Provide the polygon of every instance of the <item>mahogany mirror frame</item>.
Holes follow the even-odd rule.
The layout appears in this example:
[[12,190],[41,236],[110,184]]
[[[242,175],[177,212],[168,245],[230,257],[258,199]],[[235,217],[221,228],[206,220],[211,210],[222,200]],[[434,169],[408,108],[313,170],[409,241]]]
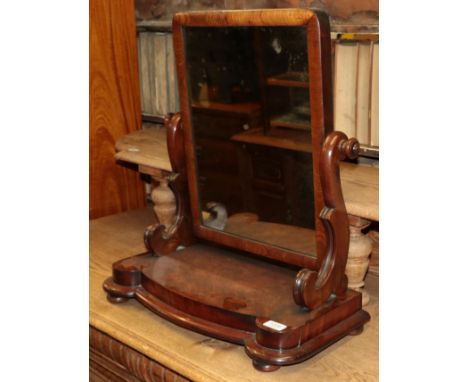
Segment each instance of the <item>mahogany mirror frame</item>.
[[[257,371],[272,372],[280,367],[304,361],[345,336],[359,334],[370,317],[362,308],[362,298],[359,292],[349,289],[345,269],[348,254],[349,238],[348,219],[341,189],[339,163],[346,158],[356,158],[359,148],[358,142],[337,131],[329,132],[333,125],[330,53],[330,36],[327,15],[302,9],[278,10],[227,11],[212,13],[177,14],[174,18],[174,34],[182,114],[170,114],[165,119],[169,157],[174,174],[170,180],[177,202],[177,211],[174,223],[169,228],[158,222],[146,228],[144,238],[147,252],[118,261],[112,265],[112,276],[104,281],[103,287],[110,302],[119,303],[134,298],[160,316],[185,328],[245,346],[245,350]],[[201,221],[190,105],[188,94],[183,34],[184,28],[192,26],[306,26],[308,39],[309,91],[312,122],[312,146],[315,216],[317,240],[317,257],[311,257],[248,239],[234,236],[203,226]],[[300,267],[297,273],[292,267],[278,266],[204,243],[195,243],[193,232],[198,238]],[[247,270],[242,278],[238,278],[239,270]],[[226,266],[227,255],[231,261],[231,266]],[[190,194],[186,189],[187,178]]]
[[[331,69],[331,44],[328,17],[323,13],[306,9],[260,9],[262,10],[220,11],[211,13],[203,12],[177,13],[173,19],[173,37],[179,88],[180,104],[185,145],[186,168],[189,190],[193,232],[197,237],[226,246],[276,260],[303,268],[318,269],[326,255],[327,247],[327,239],[324,225],[318,214],[325,206],[320,177],[319,162],[322,145],[325,138],[333,129],[333,107]],[[316,253],[312,256],[223,232],[204,226],[201,220],[194,141],[190,99],[188,86],[184,32],[185,27],[274,27],[301,26],[306,28],[311,122],[313,174],[315,210]]]

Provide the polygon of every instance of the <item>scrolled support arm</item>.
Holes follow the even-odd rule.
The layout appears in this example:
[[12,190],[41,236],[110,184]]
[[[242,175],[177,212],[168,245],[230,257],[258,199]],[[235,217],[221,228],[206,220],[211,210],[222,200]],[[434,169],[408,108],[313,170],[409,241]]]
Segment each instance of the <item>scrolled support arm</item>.
[[347,279],[345,273],[349,244],[349,229],[348,218],[342,193],[341,184],[339,162],[347,158],[352,159],[357,157],[359,150],[359,142],[354,138],[348,139],[344,133],[335,131],[328,135],[323,145],[320,160],[320,177],[325,206],[321,212],[320,217],[325,226],[327,238],[327,252],[318,272],[307,269],[303,269],[297,274],[293,292],[294,299],[297,304],[312,309],[316,308],[335,296],[339,298],[343,297],[347,288]]
[[151,252],[160,255],[171,253],[180,245],[188,245],[193,242],[193,237],[191,228],[189,207],[187,191],[187,183],[185,163],[184,138],[181,117],[180,113],[171,113],[164,117],[164,123],[167,133],[167,143],[173,175],[169,177],[169,185],[174,194],[176,201],[176,213],[174,222],[170,227],[166,227],[160,224],[154,224],[146,228],[144,235],[144,241],[147,249]]

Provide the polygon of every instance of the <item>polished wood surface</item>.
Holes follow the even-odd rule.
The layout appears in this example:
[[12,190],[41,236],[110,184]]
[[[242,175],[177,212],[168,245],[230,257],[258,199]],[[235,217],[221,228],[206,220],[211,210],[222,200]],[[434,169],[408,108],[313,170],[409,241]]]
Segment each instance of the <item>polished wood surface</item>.
[[173,20],[173,28],[179,25],[190,26],[233,26],[237,25],[252,26],[289,26],[306,25],[310,22],[311,18],[315,17],[315,13],[311,10],[301,9],[283,9],[279,10],[273,9],[259,9],[257,10],[242,11],[234,10],[229,10],[214,12],[183,12],[175,14]]
[[320,217],[326,228],[327,252],[318,271],[307,269],[303,269],[298,273],[294,289],[294,298],[297,304],[313,309],[320,307],[329,299],[331,295],[336,295],[338,299],[345,298],[348,285],[345,269],[348,255],[349,239],[349,224],[341,188],[339,162],[345,159],[354,159],[358,156],[359,145],[356,139],[352,138],[348,140],[345,134],[335,131],[327,136],[323,145],[320,158],[320,173],[325,201],[325,206],[320,212]]
[[[280,346],[276,338],[268,339],[269,349],[288,349],[300,347],[312,337],[320,338],[318,334],[324,332],[327,327],[332,327],[346,316],[347,305],[360,307],[360,294],[350,293],[343,299],[348,302],[342,306],[341,319],[333,318],[336,303],[330,302],[316,310],[305,311],[297,306],[291,297],[291,293],[296,271],[254,258],[246,254],[240,254],[202,244],[196,244],[164,256],[155,256],[151,254],[144,254],[121,260],[113,265],[114,276],[103,284],[111,299],[120,298],[135,298],[151,309],[166,318],[184,327],[213,335],[210,329],[216,330],[215,337],[242,344],[252,339],[251,333],[257,332],[256,342],[261,343],[268,334],[258,334],[258,320],[273,320],[288,327],[289,333],[283,335]],[[328,315],[333,324],[323,319],[324,314]],[[363,323],[356,318],[356,324],[359,329]],[[301,328],[308,321],[307,331]],[[361,311],[359,315],[366,317],[367,313]],[[210,328],[210,320],[216,322]],[[281,334],[272,332],[271,336]],[[292,355],[292,362],[296,358]]]
[[[243,345],[256,370],[267,372],[275,371],[282,367],[304,362],[346,336],[361,333],[370,316],[362,307],[361,294],[348,288],[345,266],[348,254],[349,234],[348,220],[341,188],[339,162],[345,159],[355,159],[359,151],[359,143],[339,132],[333,132],[330,36],[328,17],[322,11],[298,10],[198,13],[176,14],[173,20],[175,54],[178,73],[181,113],[169,114],[165,119],[168,153],[173,174],[169,180],[177,205],[174,222],[169,228],[159,222],[145,229],[144,240],[147,252],[114,262],[111,275],[102,284],[111,303],[123,303],[134,298],[153,312],[182,327],[220,339]],[[203,224],[200,186],[196,135],[197,129],[187,70],[188,62],[185,28],[189,26],[227,27],[240,26],[305,26],[307,46],[308,108],[310,114],[312,157],[307,173],[312,177],[314,226],[316,251],[306,256],[292,250],[228,233]],[[265,124],[265,134],[271,133]]]
[[[184,127],[187,163],[187,171],[193,223],[195,235],[201,238],[242,250],[250,251],[263,256],[284,260],[287,256],[284,251],[278,251],[274,246],[262,245],[226,235],[203,226],[200,217],[199,195],[197,174],[195,145],[193,141],[194,131],[193,114],[191,109],[192,103],[187,86],[188,81],[187,66],[187,53],[185,49],[184,28],[192,26],[218,27],[235,26],[305,26],[307,31],[307,46],[312,144],[314,197],[315,211],[320,211],[324,206],[318,167],[321,145],[325,137],[333,128],[331,72],[331,47],[328,17],[320,11],[314,12],[308,9],[282,9],[278,10],[264,9],[264,10],[185,13],[176,14],[173,19],[173,34],[179,89],[181,112]],[[325,236],[325,229],[322,222],[317,217],[315,222],[316,240],[316,257],[320,260],[324,257],[326,249]],[[314,268],[314,264],[306,258],[300,259],[291,254],[288,261],[297,265]]]
[[167,133],[167,145],[169,152],[169,158],[171,166],[175,173],[168,177],[174,195],[176,207],[176,213],[174,217],[173,224],[169,226],[164,226],[160,221],[146,228],[144,235],[144,239],[147,250],[154,254],[161,255],[167,254],[173,252],[179,245],[190,246],[194,241],[190,210],[186,171],[185,161],[184,138],[180,115],[181,114],[169,114],[165,117],[164,122]]
[[140,107],[137,65],[137,53],[135,36],[134,1],[116,0],[91,0],[90,5],[90,146],[90,217],[94,218],[144,206],[144,186],[137,173],[121,166],[116,166],[114,157],[116,141],[125,135],[140,128]]
[[[328,136],[321,151],[320,173],[325,199],[325,206],[320,216],[326,228],[327,252],[322,262],[296,254],[289,249],[268,246],[224,233],[216,243],[244,250],[244,254],[211,246],[194,244],[185,193],[186,185],[183,144],[184,138],[180,115],[174,114],[165,118],[171,165],[177,172],[171,183],[177,198],[177,214],[174,225],[166,232],[161,224],[157,223],[147,228],[144,235],[146,247],[149,252],[124,259],[112,264],[113,274],[103,284],[110,302],[121,303],[134,298],[154,312],[180,326],[215,337],[244,345],[248,356],[252,358],[254,368],[263,371],[276,371],[279,367],[303,362],[347,335],[361,333],[364,325],[370,318],[369,314],[361,309],[361,294],[347,288],[347,279],[344,273],[348,249],[349,231],[339,177],[339,160],[356,157],[360,146],[355,139],[348,140],[343,133],[334,132]],[[290,267],[274,265],[252,258],[251,253],[281,261]],[[296,275],[291,265],[304,267]],[[190,195],[192,209],[199,202]],[[237,240],[241,246],[232,245],[232,239]],[[281,328],[268,326],[272,322]]]
[[[379,169],[368,165],[358,165],[341,161],[340,166],[341,181],[346,208],[348,213],[375,221],[379,221]],[[161,126],[141,130],[127,135],[118,140],[116,147],[117,152],[116,158],[120,160],[136,164],[144,164],[152,168],[159,169],[169,172],[172,171],[167,150],[166,137],[166,130]]]
[[367,310],[373,317],[360,336],[348,337],[331,346],[313,359],[293,367],[284,367],[272,374],[259,373],[251,367],[242,347],[204,336],[178,327],[153,314],[135,301],[130,300],[124,304],[112,305],[107,302],[105,293],[102,289],[102,283],[108,276],[112,263],[129,255],[146,251],[140,236],[145,227],[155,221],[151,209],[134,211],[91,221],[90,226],[90,325],[148,358],[157,362],[190,380],[201,381],[249,381],[253,382],[299,380],[340,381],[378,381],[378,303],[373,295]]

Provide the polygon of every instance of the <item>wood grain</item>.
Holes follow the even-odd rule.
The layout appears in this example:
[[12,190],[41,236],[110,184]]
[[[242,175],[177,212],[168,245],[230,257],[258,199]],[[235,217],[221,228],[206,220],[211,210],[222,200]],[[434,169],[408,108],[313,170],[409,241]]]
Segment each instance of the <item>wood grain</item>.
[[[146,246],[150,253],[131,257],[113,264],[113,277],[106,279],[103,285],[111,302],[122,302],[133,297],[157,314],[183,327],[223,339],[244,344],[257,369],[267,371],[304,361],[346,335],[360,332],[370,316],[361,309],[361,295],[348,289],[344,269],[348,247],[349,231],[344,201],[341,192],[338,159],[356,157],[359,146],[355,140],[349,140],[343,145],[344,134],[336,132],[331,149],[324,153],[331,162],[318,161],[319,149],[325,137],[333,125],[330,53],[330,34],[327,15],[304,10],[262,11],[177,14],[174,18],[174,37],[180,88],[182,120],[180,115],[172,115],[168,126],[168,147],[171,165],[178,176],[173,184],[176,195],[185,189],[186,173],[188,177],[194,231],[198,238],[305,268],[301,271],[311,272],[320,269],[310,284],[299,285],[299,293],[294,289],[294,301],[313,310],[299,309],[291,299],[289,285],[298,285],[297,279],[293,282],[295,270],[278,267],[278,274],[268,268],[263,279],[256,265],[248,266],[250,259],[242,255],[201,244],[197,246],[167,237],[170,251],[158,249],[162,237],[157,229],[145,232]],[[308,47],[308,62],[314,176],[315,211],[322,211],[323,227],[318,220],[316,225],[318,258],[315,262],[288,251],[225,235],[200,225],[199,201],[194,166],[195,160],[192,125],[185,67],[188,61],[183,53],[182,29],[184,25],[201,26],[206,23],[215,26],[230,25],[307,25]],[[189,216],[181,203],[185,198],[178,198],[178,219]],[[284,323],[284,327],[279,329],[268,327],[266,319]],[[275,298],[291,305],[291,311],[282,308]],[[237,292],[246,289],[245,299],[238,298]],[[191,230],[175,229],[175,235]],[[179,251],[175,251],[180,241],[185,247]],[[279,317],[268,309],[279,309]],[[295,297],[301,293],[301,302]],[[239,284],[231,281],[232,275]],[[318,177],[319,162],[321,173]]]
[[107,381],[121,381],[136,382],[140,381],[155,382],[188,382],[188,380],[138,352],[100,331],[90,326],[89,338],[90,346],[90,382]]
[[[145,233],[145,242],[149,253],[129,257],[113,264],[113,276],[104,281],[103,286],[110,302],[121,303],[133,297],[155,313],[180,326],[221,339],[245,345],[247,354],[252,359],[255,368],[262,371],[275,371],[278,367],[305,361],[331,344],[350,334],[362,332],[364,324],[370,319],[369,314],[361,309],[361,294],[347,290],[347,283],[344,271],[348,249],[349,230],[339,176],[339,160],[356,158],[360,146],[355,139],[346,140],[344,133],[332,132],[325,141],[322,152],[320,167],[325,203],[326,207],[320,215],[327,229],[327,255],[318,273],[303,268],[294,282],[294,270],[255,259],[248,256],[216,247],[177,240],[177,236],[183,237],[191,230],[175,224],[176,229],[164,237],[157,225],[148,228]],[[185,183],[182,127],[180,114],[169,115],[165,122],[168,133],[168,146],[171,164],[178,175],[173,185],[176,195],[187,186],[176,188],[177,182]],[[184,217],[189,216],[183,207],[185,198],[178,197],[178,214],[176,220],[182,222]],[[277,259],[294,265],[294,256],[280,253]],[[294,302],[313,310],[299,309],[291,299],[291,288],[294,284]],[[282,329],[271,328],[266,324],[272,320],[282,324]],[[304,271],[311,275],[304,283],[297,283]],[[246,242],[247,251],[255,253],[254,243]],[[262,256],[273,257],[273,252],[261,252]],[[175,250],[179,243],[185,244],[183,248]],[[226,239],[215,241],[220,244],[226,244]],[[329,298],[333,292],[336,298]]]
[[328,135],[323,145],[320,160],[320,176],[322,184],[325,206],[320,213],[320,217],[326,227],[327,249],[326,256],[323,260],[319,272],[303,269],[297,274],[294,290],[294,298],[297,304],[313,309],[323,305],[328,300],[332,293],[336,295],[338,299],[342,299],[347,288],[347,280],[344,274],[347,260],[349,243],[349,231],[348,220],[340,180],[339,162],[345,159],[356,159],[359,148],[359,144],[355,138],[348,139],[343,133],[335,131]]
[[[195,236],[235,248],[247,251],[281,261],[288,255],[288,263],[304,267],[314,267],[306,258],[291,253],[286,255],[286,251],[279,251],[274,247],[261,245],[217,232],[206,228],[200,223],[199,196],[196,174],[196,154],[193,139],[194,124],[191,109],[192,104],[187,85],[187,52],[185,51],[184,28],[190,26],[260,26],[280,25],[284,26],[305,25],[307,29],[307,41],[312,143],[314,198],[315,211],[320,211],[324,205],[318,168],[320,147],[327,134],[331,132],[333,126],[331,72],[331,57],[330,30],[327,16],[321,12],[316,12],[306,9],[291,9],[283,10],[261,9],[263,10],[238,11],[178,13],[173,17],[173,33],[176,62],[179,84],[180,105],[185,137],[187,165],[187,172]],[[317,256],[320,261],[325,255],[325,229],[322,222],[317,217],[316,222]]]
[[137,53],[133,1],[117,0],[91,0],[90,5],[90,159],[90,219],[144,206],[144,189],[137,173],[117,165],[114,159],[114,147],[117,139],[141,127],[140,116],[141,112],[140,105],[137,63]]
[[166,135],[166,129],[162,126],[155,126],[133,132],[118,139],[115,148],[116,150],[115,159],[149,167],[156,169],[172,172],[172,168],[170,162],[167,148]]
[[295,9],[284,9],[280,12],[270,9],[264,9],[252,10],[248,12],[233,10],[227,10],[220,12],[178,13],[173,17],[173,27],[177,24],[181,24],[185,26],[230,26],[234,25],[251,26],[290,26],[307,25],[314,14],[312,10],[300,9]]
[[371,295],[371,303],[366,307],[372,318],[361,335],[344,339],[333,345],[309,361],[290,367],[284,367],[271,374],[260,373],[253,369],[242,347],[217,340],[180,328],[155,315],[136,301],[131,300],[119,305],[108,304],[101,284],[109,275],[112,263],[120,259],[145,250],[141,235],[145,227],[154,221],[153,213],[151,209],[128,212],[95,220],[90,223],[90,325],[188,379],[200,381],[247,381],[251,382],[276,381],[378,381],[378,301]]

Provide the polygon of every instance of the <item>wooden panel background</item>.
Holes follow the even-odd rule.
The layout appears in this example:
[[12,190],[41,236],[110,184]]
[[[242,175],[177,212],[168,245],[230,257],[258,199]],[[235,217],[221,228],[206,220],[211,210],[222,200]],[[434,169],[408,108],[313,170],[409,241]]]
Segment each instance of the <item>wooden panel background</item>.
[[133,0],[90,0],[90,156],[90,218],[95,218],[145,206],[144,186],[137,172],[118,165],[114,158],[116,140],[124,135],[141,128],[141,114],[138,77],[135,14]]

